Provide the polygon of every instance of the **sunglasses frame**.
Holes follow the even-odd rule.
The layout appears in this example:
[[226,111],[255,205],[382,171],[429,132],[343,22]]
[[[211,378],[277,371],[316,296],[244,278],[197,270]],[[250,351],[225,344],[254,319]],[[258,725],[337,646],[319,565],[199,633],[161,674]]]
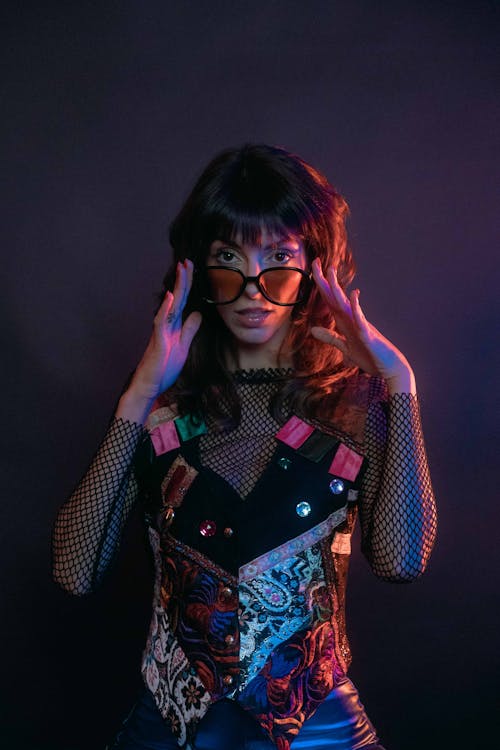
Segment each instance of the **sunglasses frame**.
[[268,271],[286,270],[297,271],[310,283],[312,278],[312,273],[298,267],[286,266],[287,267],[279,266],[264,269],[256,276],[246,276],[239,269],[233,268],[228,268],[224,266],[211,265],[199,270],[199,274],[212,269],[236,272],[241,276],[242,284],[239,293],[233,299],[223,302],[217,302],[202,295],[202,299],[208,304],[219,306],[233,303],[242,295],[248,283],[254,281],[260,293],[271,303],[281,306],[292,306],[303,302],[307,297],[308,289],[306,289],[300,299],[293,302],[284,303],[275,301],[268,296],[262,286],[259,278]]

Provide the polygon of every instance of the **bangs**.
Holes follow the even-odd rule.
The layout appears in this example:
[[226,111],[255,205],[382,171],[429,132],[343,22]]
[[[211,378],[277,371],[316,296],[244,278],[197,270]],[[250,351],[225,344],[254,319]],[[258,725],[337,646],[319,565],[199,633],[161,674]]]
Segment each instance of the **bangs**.
[[260,244],[263,227],[276,241],[290,239],[292,235],[302,239],[305,235],[303,223],[298,220],[286,222],[281,216],[274,214],[257,214],[239,213],[230,211],[224,212],[220,211],[207,218],[203,235],[204,244],[208,245],[216,239],[229,243],[238,241],[244,244],[256,245]]
[[216,239],[229,242],[240,239],[243,244],[259,245],[263,227],[277,240],[287,239],[293,235],[303,239],[313,234],[316,218],[299,190],[294,189],[293,183],[274,171],[247,159],[245,163],[239,164],[227,174],[205,204],[202,225],[203,242],[206,246]]

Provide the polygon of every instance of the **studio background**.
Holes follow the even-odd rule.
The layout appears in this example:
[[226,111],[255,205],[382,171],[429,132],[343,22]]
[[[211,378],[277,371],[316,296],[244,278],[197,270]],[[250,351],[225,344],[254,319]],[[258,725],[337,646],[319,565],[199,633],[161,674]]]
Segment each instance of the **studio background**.
[[350,236],[359,270],[356,282],[367,317],[407,355],[416,373],[430,465],[439,508],[438,541],[426,575],[410,586],[384,583],[374,578],[355,543],[348,592],[348,627],[354,658],[350,674],[388,750],[489,747],[477,735],[492,736],[498,668],[498,453],[495,376],[497,372],[498,297],[495,176],[498,123],[494,83],[498,78],[498,4],[491,2],[221,2],[27,2],[4,5],[2,27],[3,148],[2,357],[3,397],[1,614],[3,687],[0,745],[18,750],[100,750],[130,708],[140,683],[139,664],[149,618],[150,570],[137,514],[127,528],[119,559],[102,588],[93,597],[73,598],[51,583],[50,538],[55,515],[85,469],[103,435],[123,383],[145,350],[160,282],[169,263],[168,226],[203,168],[220,149],[259,141],[285,147],[317,166],[346,197],[351,207]]

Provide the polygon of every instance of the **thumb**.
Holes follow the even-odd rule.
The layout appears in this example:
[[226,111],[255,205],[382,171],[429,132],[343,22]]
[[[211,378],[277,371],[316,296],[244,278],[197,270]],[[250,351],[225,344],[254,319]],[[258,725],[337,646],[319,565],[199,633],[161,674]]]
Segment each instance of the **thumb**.
[[314,326],[311,329],[311,333],[313,337],[322,342],[336,347],[345,355],[347,351],[344,339],[334,334],[324,327]]

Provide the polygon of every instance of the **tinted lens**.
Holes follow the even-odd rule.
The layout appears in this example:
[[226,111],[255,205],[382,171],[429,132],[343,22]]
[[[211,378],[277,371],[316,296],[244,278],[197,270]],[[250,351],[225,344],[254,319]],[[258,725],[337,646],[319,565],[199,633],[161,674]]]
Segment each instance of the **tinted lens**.
[[209,301],[216,303],[225,303],[233,301],[238,297],[244,281],[242,275],[235,270],[223,268],[206,268],[208,286],[206,296]]
[[302,298],[301,287],[301,283],[304,278],[303,274],[299,271],[285,268],[273,268],[263,272],[260,277],[260,284],[265,293],[270,300],[282,304],[292,304],[298,301]]

